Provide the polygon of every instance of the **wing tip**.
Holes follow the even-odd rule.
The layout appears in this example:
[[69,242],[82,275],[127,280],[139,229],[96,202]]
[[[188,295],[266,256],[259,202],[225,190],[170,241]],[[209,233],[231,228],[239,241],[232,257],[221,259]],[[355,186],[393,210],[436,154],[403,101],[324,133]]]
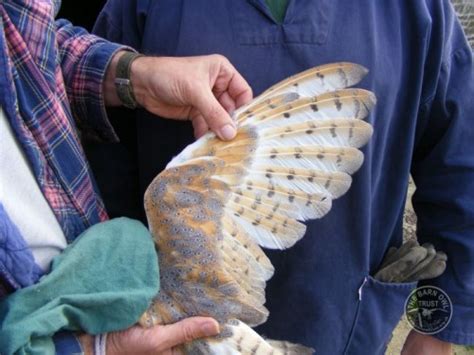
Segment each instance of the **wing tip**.
[[350,79],[347,83],[347,84],[346,88],[354,85],[360,82],[369,72],[369,70],[364,66],[363,65],[348,61],[344,61],[346,62],[342,62],[336,63],[340,66],[339,67],[344,69],[347,75],[348,73]]

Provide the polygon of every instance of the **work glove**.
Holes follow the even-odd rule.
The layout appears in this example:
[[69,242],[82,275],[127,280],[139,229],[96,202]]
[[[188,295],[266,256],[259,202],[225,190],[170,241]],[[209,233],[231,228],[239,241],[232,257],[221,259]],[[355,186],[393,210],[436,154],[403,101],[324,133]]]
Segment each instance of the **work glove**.
[[383,260],[379,271],[375,274],[374,278],[380,281],[385,282],[399,283],[406,282],[412,282],[421,280],[434,278],[442,274],[446,268],[447,255],[441,251],[436,251],[432,244],[426,243],[420,246],[417,241],[412,240],[405,243],[399,248],[393,247],[389,248]]

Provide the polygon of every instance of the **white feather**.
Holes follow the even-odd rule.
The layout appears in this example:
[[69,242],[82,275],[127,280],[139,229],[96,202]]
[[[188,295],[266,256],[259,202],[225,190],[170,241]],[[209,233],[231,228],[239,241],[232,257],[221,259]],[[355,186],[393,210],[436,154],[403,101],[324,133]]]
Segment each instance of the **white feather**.
[[256,154],[256,164],[270,166],[275,165],[287,168],[297,168],[320,171],[335,172],[339,171],[351,174],[359,169],[363,161],[363,154],[357,149],[350,147],[337,147],[339,148],[327,147],[283,146],[278,148],[272,147],[266,147],[259,148]]

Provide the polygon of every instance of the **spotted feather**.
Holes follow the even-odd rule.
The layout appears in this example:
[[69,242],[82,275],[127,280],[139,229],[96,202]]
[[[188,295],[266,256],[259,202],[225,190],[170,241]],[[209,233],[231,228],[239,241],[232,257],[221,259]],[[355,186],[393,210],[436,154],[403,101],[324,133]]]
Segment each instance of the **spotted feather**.
[[299,345],[282,342],[266,341],[250,328],[266,321],[268,313],[264,305],[266,281],[273,275],[273,267],[261,248],[286,249],[303,237],[306,228],[302,222],[309,219],[320,218],[330,211],[333,201],[348,190],[352,181],[351,175],[363,164],[363,155],[359,148],[366,144],[372,133],[372,127],[365,120],[375,103],[375,97],[370,91],[346,88],[357,83],[367,72],[365,68],[351,63],[336,63],[313,68],[289,78],[275,85],[233,114],[239,126],[237,136],[231,142],[222,142],[211,132],[184,149],[150,185],[145,195],[145,207],[149,224],[160,254],[161,291],[140,321],[141,325],[168,324],[193,315],[212,316],[220,322],[222,331],[220,337],[196,341],[185,345],[184,349],[190,353],[209,354],[310,354],[312,350]]

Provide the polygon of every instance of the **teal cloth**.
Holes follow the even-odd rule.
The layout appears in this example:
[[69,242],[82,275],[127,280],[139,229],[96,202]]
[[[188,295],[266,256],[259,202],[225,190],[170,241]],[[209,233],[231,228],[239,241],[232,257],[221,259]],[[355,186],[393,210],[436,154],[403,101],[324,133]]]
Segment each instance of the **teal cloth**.
[[19,290],[0,303],[1,326],[0,331],[0,354],[54,354],[54,346],[51,336],[59,330],[82,331],[93,335],[127,328],[136,323],[158,291],[159,287],[158,261],[153,241],[148,231],[140,222],[125,218],[120,218],[95,225],[87,230],[72,244],[53,260],[51,272],[33,286]]
[[276,22],[281,23],[279,24],[283,23],[285,16],[288,4],[288,0],[265,0],[265,2]]

